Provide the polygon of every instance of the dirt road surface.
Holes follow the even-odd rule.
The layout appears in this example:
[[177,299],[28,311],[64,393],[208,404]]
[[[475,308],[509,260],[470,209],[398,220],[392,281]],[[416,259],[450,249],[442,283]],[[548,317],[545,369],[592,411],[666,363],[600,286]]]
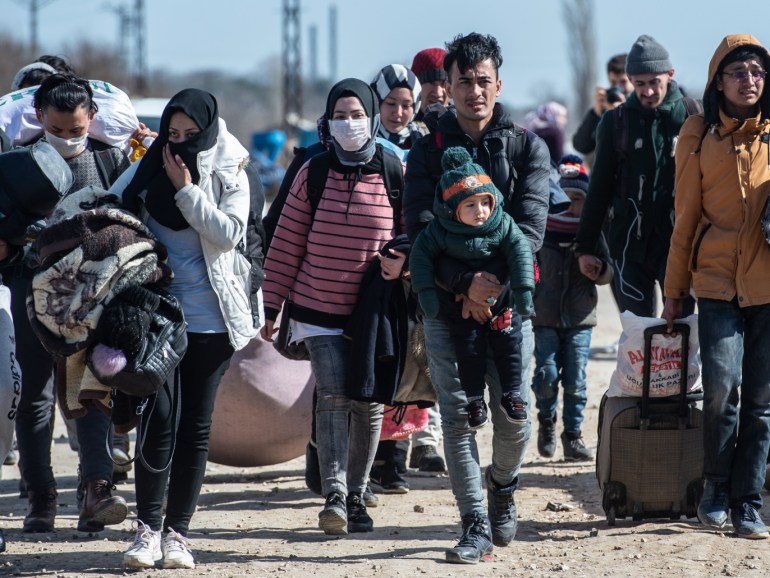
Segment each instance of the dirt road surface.
[[[495,549],[493,557],[473,567],[445,564],[444,551],[459,538],[459,519],[447,476],[408,475],[411,491],[405,495],[380,496],[380,506],[370,510],[376,524],[374,532],[329,539],[317,529],[317,516],[323,501],[304,488],[304,457],[270,467],[246,469],[210,464],[190,535],[198,566],[193,570],[166,570],[128,571],[121,567],[122,554],[133,537],[130,520],[92,536],[76,532],[76,457],[58,432],[53,448],[55,470],[59,485],[59,513],[56,532],[45,534],[22,534],[21,529],[26,503],[18,498],[18,468],[5,466],[0,487],[0,525],[9,544],[6,552],[0,555],[0,575],[78,577],[141,575],[158,576],[271,576],[307,578],[511,576],[670,577],[750,576],[765,577],[770,573],[770,541],[756,542],[734,538],[729,529],[723,533],[706,532],[695,520],[618,521],[615,527],[607,526],[593,464],[565,463],[559,448],[553,460],[540,459],[535,446],[536,424],[516,496],[519,518],[518,539],[509,547]],[[594,330],[594,352],[588,366],[589,395],[584,432],[586,443],[595,450],[598,406],[614,366],[614,357],[597,351],[615,342],[620,332],[617,312],[607,290],[601,288],[600,325]],[[491,426],[479,432],[482,463],[489,463]],[[117,487],[134,512],[133,477]],[[554,512],[547,509],[548,502],[568,504],[572,509]],[[770,506],[762,510],[765,521],[770,521]]]

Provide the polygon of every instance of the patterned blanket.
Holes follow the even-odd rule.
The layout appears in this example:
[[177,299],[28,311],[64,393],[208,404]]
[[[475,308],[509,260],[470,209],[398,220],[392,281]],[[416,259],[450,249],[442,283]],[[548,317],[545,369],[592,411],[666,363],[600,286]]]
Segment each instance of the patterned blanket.
[[119,207],[115,196],[90,186],[64,198],[34,244],[33,250],[37,252],[40,264],[33,279],[31,291],[27,299],[27,311],[33,329],[49,352],[60,357],[67,357],[66,403],[69,415],[81,414],[78,400],[97,399],[105,401],[109,390],[100,384],[84,366],[84,351],[93,342],[100,316],[106,305],[125,288],[135,284],[168,283],[173,275],[166,264],[167,250],[135,216]]

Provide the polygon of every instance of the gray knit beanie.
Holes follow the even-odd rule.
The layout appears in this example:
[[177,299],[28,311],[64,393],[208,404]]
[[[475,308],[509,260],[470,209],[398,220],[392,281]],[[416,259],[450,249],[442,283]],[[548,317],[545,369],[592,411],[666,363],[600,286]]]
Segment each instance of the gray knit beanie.
[[626,69],[627,75],[651,74],[658,74],[666,72],[673,69],[669,56],[668,51],[652,37],[647,35],[641,35],[633,45],[627,56]]

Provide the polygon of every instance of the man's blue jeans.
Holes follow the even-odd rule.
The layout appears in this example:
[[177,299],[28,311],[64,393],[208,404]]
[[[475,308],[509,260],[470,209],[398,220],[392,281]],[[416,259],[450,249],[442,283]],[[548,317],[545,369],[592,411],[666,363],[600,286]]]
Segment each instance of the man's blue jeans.
[[378,444],[383,416],[383,404],[351,400],[346,394],[345,382],[350,352],[349,341],[340,335],[323,336],[307,337],[305,341],[310,357],[312,372],[316,382],[317,405],[315,410],[316,420],[316,439],[324,497],[334,491],[347,495],[349,492],[364,493]]
[[709,480],[730,483],[730,507],[736,507],[745,501],[758,509],[763,505],[760,493],[764,483],[770,436],[770,304],[740,308],[735,298],[731,302],[709,299],[699,299],[699,329],[704,395],[704,477]]
[[[482,485],[481,468],[475,432],[468,427],[467,398],[459,380],[455,351],[447,323],[441,320],[425,319],[424,323],[428,363],[432,381],[437,388],[444,438],[444,447],[448,471],[452,489],[462,517],[477,513],[486,515]],[[523,424],[515,424],[508,421],[500,404],[501,386],[490,352],[488,356],[486,378],[488,386],[493,432],[492,474],[495,482],[503,486],[511,484],[517,477],[531,432],[531,419]],[[532,327],[530,319],[522,323],[522,381],[521,396],[529,404],[530,376],[530,364],[532,353]]]
[[562,419],[565,433],[580,434],[583,417],[583,410],[586,404],[586,367],[590,346],[592,327],[565,328],[535,327],[534,331],[535,341],[535,370],[532,382],[532,388],[535,395],[539,419],[553,419],[557,412],[559,387],[560,381],[564,390]]

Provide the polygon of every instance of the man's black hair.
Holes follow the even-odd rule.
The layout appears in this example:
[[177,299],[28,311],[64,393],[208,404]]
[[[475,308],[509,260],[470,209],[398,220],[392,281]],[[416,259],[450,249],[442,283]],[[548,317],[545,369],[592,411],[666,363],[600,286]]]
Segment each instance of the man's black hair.
[[53,74],[53,73],[47,70],[37,69],[33,69],[24,75],[19,85],[19,89],[22,89],[40,85],[45,79]]
[[94,114],[99,109],[93,99],[93,91],[88,81],[74,76],[62,74],[53,74],[44,80],[34,95],[34,108],[43,111],[49,107],[64,112],[73,112],[82,106]]
[[59,73],[73,76],[77,76],[76,72],[68,62],[63,58],[59,56],[45,54],[37,58],[36,62],[42,62],[49,65]]
[[[761,47],[749,45],[743,45],[728,53],[719,64],[716,74],[708,86],[703,99],[704,121],[707,126],[720,123],[719,110],[724,101],[724,93],[717,89],[717,77],[722,74],[727,65],[736,62],[743,62],[753,59],[758,59],[762,64],[763,69],[767,72],[770,68],[770,55]],[[759,102],[762,120],[770,118],[770,90],[768,90],[766,78],[762,95]]]
[[452,65],[456,61],[459,72],[464,73],[484,60],[491,59],[496,73],[503,62],[500,47],[496,39],[490,35],[483,35],[475,32],[464,36],[459,34],[450,42],[446,43],[447,53],[444,58],[443,66],[448,75]]
[[625,73],[625,68],[627,57],[627,53],[621,53],[623,54],[618,54],[609,59],[607,63],[607,73],[612,73],[621,74]]

